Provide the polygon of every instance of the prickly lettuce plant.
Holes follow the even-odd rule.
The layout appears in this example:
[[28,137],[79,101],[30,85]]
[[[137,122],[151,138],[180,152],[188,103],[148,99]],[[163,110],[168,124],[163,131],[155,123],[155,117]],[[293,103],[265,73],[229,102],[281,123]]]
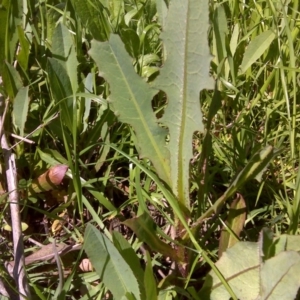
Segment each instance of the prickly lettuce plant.
[[[136,146],[140,159],[149,159],[153,165],[159,178],[159,184],[169,196],[165,195],[170,205],[173,209],[175,232],[172,237],[177,241],[184,240],[184,244],[188,245],[192,242],[197,249],[201,250],[193,235],[202,221],[203,217],[195,221],[192,233],[186,223],[190,219],[189,176],[189,164],[192,157],[192,140],[194,132],[204,132],[199,98],[201,89],[213,89],[213,80],[209,75],[209,67],[211,59],[207,39],[207,34],[209,26],[208,17],[208,2],[195,0],[186,1],[172,0],[169,6],[167,15],[160,15],[163,25],[161,37],[163,45],[165,59],[159,75],[151,85],[137,74],[132,64],[132,59],[127,52],[119,36],[115,34],[111,34],[108,41],[93,40],[89,53],[98,66],[99,73],[109,84],[109,99],[110,107],[121,122],[128,124],[132,127],[136,136]],[[187,276],[189,263],[189,255],[184,247],[175,244],[176,254],[170,250],[168,245],[150,236],[148,228],[152,226],[144,210],[144,214],[134,219],[126,221],[125,224],[132,228],[138,236],[156,250],[166,255],[170,255],[177,263],[182,275]],[[273,151],[272,147],[267,147],[262,154],[258,153],[247,167],[240,174],[227,191],[207,213],[206,217],[219,210],[222,205],[237,189],[247,178],[254,177],[262,171],[272,156]],[[158,120],[151,106],[152,99],[160,91],[164,91],[167,99],[167,104],[162,117]],[[159,5],[164,7],[165,1],[157,1]]]
[[[107,80],[110,86],[109,102],[112,109],[121,122],[131,125],[136,135],[136,146],[140,158],[148,158],[153,165],[159,177],[173,194],[173,199],[179,207],[178,211],[186,222],[190,216],[189,181],[189,162],[192,157],[192,138],[195,131],[203,132],[203,127],[199,96],[201,89],[213,89],[213,81],[209,74],[210,56],[207,39],[208,25],[208,1],[171,1],[161,37],[166,55],[164,64],[159,75],[151,86],[145,82],[135,71],[132,65],[132,59],[127,52],[119,36],[111,33],[109,40],[105,42],[93,41],[89,53],[98,66],[100,75]],[[162,118],[157,119],[151,105],[152,98],[160,91],[165,92],[167,99],[167,105]],[[184,227],[176,216],[175,225],[176,239]],[[178,259],[183,265],[187,265],[184,251],[178,248]],[[137,227],[131,223],[132,228]],[[181,22],[177,20],[186,20]]]

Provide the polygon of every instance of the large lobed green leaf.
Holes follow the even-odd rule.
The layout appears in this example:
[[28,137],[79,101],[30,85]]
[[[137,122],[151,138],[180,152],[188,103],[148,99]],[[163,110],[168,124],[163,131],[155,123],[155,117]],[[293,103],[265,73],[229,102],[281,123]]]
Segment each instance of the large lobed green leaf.
[[[263,230],[258,243],[250,242],[239,242],[224,252],[221,258],[216,265],[238,298],[243,300],[252,299],[262,300],[267,299],[295,299],[300,285],[300,280],[298,275],[300,271],[299,236],[291,236],[285,235],[275,239],[269,230]],[[229,299],[230,295],[212,270],[208,275],[204,285],[199,294],[204,299],[220,300]]]
[[163,41],[167,54],[167,59],[155,83],[156,88],[162,90],[167,94],[168,104],[161,122],[168,127],[170,135],[170,141],[168,146],[171,155],[170,160],[172,188],[173,192],[185,207],[189,207],[189,163],[192,156],[192,141],[193,133],[197,131],[203,132],[202,116],[199,98],[199,94],[202,89],[208,89],[213,88],[213,80],[209,76],[209,68],[211,57],[209,50],[207,38],[208,26],[208,1],[204,0],[191,0],[187,1],[177,0],[171,0],[169,7],[169,11],[166,20],[166,24],[161,37]]
[[168,132],[159,126],[151,106],[152,99],[156,93],[155,90],[151,89],[143,79],[137,75],[132,66],[132,60],[125,50],[124,46],[118,35],[111,35],[108,42],[100,42],[93,40],[91,49],[89,53],[96,63],[102,76],[107,80],[110,85],[110,95],[109,99],[112,107],[121,122],[130,124],[133,128],[137,136],[138,143],[137,147],[141,158],[146,157],[150,159],[159,175],[163,180],[169,183],[169,163],[168,159],[169,155],[168,151],[165,146],[165,139]]
[[[131,60],[118,36],[111,35],[109,42],[102,43],[93,41],[90,54],[97,64],[101,74],[109,83],[111,93],[110,98],[113,108],[121,121],[130,124],[136,132],[140,157],[149,157],[160,177],[170,185],[174,193],[185,207],[189,207],[189,162],[192,157],[192,137],[195,131],[203,131],[202,117],[199,99],[199,94],[202,89],[213,87],[213,82],[209,75],[210,54],[207,41],[208,19],[208,1],[198,1],[194,0],[186,1],[172,0],[170,6],[162,37],[167,54],[167,60],[155,84],[155,88],[163,90],[167,94],[168,104],[163,118],[159,121],[169,128],[170,142],[166,145],[165,140],[167,131],[160,127],[151,107],[151,101],[155,93],[133,70]],[[187,20],[179,23],[178,20]]]

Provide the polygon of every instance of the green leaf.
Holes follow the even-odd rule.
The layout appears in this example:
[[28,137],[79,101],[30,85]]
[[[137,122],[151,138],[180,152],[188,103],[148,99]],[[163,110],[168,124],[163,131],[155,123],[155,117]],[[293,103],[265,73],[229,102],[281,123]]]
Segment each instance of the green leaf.
[[1,44],[0,51],[0,75],[3,71],[4,61],[12,64],[14,59],[15,53],[17,48],[18,38],[18,26],[22,25],[23,9],[23,1],[21,0],[11,1],[7,1],[3,0],[5,1],[1,1],[0,10],[0,46]]
[[203,214],[197,220],[193,225],[193,231],[195,232],[204,219],[210,217],[213,213],[217,213],[222,207],[228,198],[232,196],[247,180],[253,179],[264,170],[265,170],[271,160],[274,156],[276,152],[272,146],[266,146],[265,148],[258,152],[253,155],[247,164],[241,172],[240,172],[229,186],[223,195]]
[[113,295],[115,299],[122,299],[123,296],[132,295],[137,299],[141,299],[138,282],[133,272],[114,245],[110,242],[108,238],[92,225],[88,224],[86,228],[85,235],[84,248],[93,266],[103,282]]
[[29,54],[30,45],[25,35],[25,33],[22,27],[20,26],[18,26],[18,33],[20,45],[20,50],[17,56],[17,58],[18,62],[24,71],[26,71],[28,66]]
[[138,217],[127,220],[123,222],[124,224],[132,229],[140,240],[148,244],[151,248],[151,249],[160,253],[167,257],[170,257],[175,260],[179,261],[176,250],[169,245],[165,243],[157,237],[156,232],[156,224],[147,213],[144,213]]
[[268,49],[276,36],[276,35],[272,30],[268,30],[255,37],[250,43],[248,47],[245,52],[241,66],[241,74],[245,73],[248,68]]
[[143,299],[145,298],[144,277],[144,272],[140,264],[140,260],[139,258],[131,246],[128,242],[122,235],[122,234],[117,231],[113,231],[112,235],[113,243],[116,248],[130,267],[134,274],[139,284],[141,293],[141,298]]
[[130,10],[125,16],[124,19],[125,24],[128,26],[130,25],[130,21],[138,14],[139,14],[140,10],[144,9],[142,8],[144,7],[140,4],[138,4],[135,9]]
[[[83,132],[87,130],[88,126],[88,121],[90,113],[91,107],[92,99],[88,97],[84,97],[84,106],[83,125]],[[86,93],[90,93],[93,89],[93,86],[94,74],[90,73],[89,72],[84,82],[84,88]],[[89,95],[91,94],[87,94]]]
[[11,65],[8,63],[6,61],[3,67],[2,79],[3,79],[4,88],[9,97],[13,100],[18,92],[22,87],[23,86],[22,81],[19,74],[15,68]]
[[126,28],[122,30],[121,29],[120,35],[127,51],[133,58],[137,58],[140,54],[139,52],[140,42],[139,38],[136,32],[130,28]]
[[28,87],[21,88],[18,92],[14,100],[13,105],[13,111],[14,123],[16,127],[20,130],[20,136],[24,137],[24,129],[27,118],[28,113],[29,101],[28,93],[29,87],[27,86]]
[[[268,229],[264,229],[260,235],[259,243],[243,242],[239,242],[231,248],[226,251],[216,265],[238,298],[245,300],[255,299],[259,300],[268,299],[295,299],[300,285],[300,280],[298,275],[300,271],[300,254],[295,251],[285,251],[286,247],[281,246],[287,242],[287,236],[274,239],[272,231]],[[206,279],[204,285],[199,294],[203,299],[222,300],[230,297],[224,286],[220,282],[216,275],[211,270]],[[274,251],[278,244],[282,244],[278,248]],[[297,240],[299,245],[299,236]],[[299,250],[299,246],[295,247]]]
[[[249,300],[256,299],[259,293],[259,261],[258,244],[251,242],[239,242],[225,252],[223,254],[220,260],[216,264],[216,266],[220,271],[236,295],[238,299]],[[220,300],[229,299],[230,295],[214,272],[210,272],[207,276],[203,287],[200,292],[200,296],[203,299]]]
[[276,300],[281,299],[295,299],[297,293],[300,286],[300,279],[299,275],[300,271],[300,257],[299,253],[292,251],[285,251],[270,259],[266,261],[261,269],[261,288],[260,299]]
[[223,228],[222,230],[219,243],[219,259],[223,252],[237,243],[240,240],[238,239],[243,228],[245,223],[246,217],[246,204],[244,199],[242,195],[238,195],[238,196],[231,204],[228,216],[226,222],[226,227],[229,229]]
[[168,10],[165,0],[156,0],[156,4],[157,10],[159,21],[161,24],[162,28],[164,28]]
[[117,27],[123,17],[124,13],[124,6],[125,4],[123,0],[112,0],[114,1],[110,1],[109,6],[110,12],[110,16],[112,24],[115,30]]
[[296,251],[300,253],[300,236],[298,235],[286,235],[286,250],[290,251],[291,250]]
[[87,27],[94,38],[101,41],[108,40],[111,29],[109,24],[108,17],[104,14],[104,10],[103,6],[100,1],[94,0],[85,1],[79,0],[72,0],[73,5],[76,12],[84,25]]
[[228,32],[227,24],[227,20],[225,12],[224,5],[221,5],[217,7],[217,8],[214,12],[213,21],[214,35],[214,39],[213,41],[215,44],[214,50],[215,49],[217,53],[213,53],[217,56],[216,57],[219,64],[227,55],[226,46],[226,36]]
[[50,8],[49,8],[47,12],[47,28],[46,26],[47,34],[47,40],[50,45],[52,44],[52,38],[58,21],[61,16],[61,13],[57,10],[64,10],[66,4],[64,3],[60,3]]
[[145,299],[149,300],[153,300],[157,299],[157,285],[154,277],[152,264],[151,262],[151,258],[149,253],[148,251],[146,252],[147,262],[145,272],[144,285],[146,289],[146,297]]
[[66,70],[63,65],[60,61],[54,58],[48,58],[48,68],[47,68],[49,80],[50,85],[52,93],[57,104],[59,104],[61,108],[61,116],[63,120],[68,127],[72,133],[72,125],[73,115],[72,117],[73,109],[73,99],[72,86]]
[[[172,0],[169,6],[169,10],[164,30],[161,37],[167,52],[167,59],[155,83],[155,87],[167,93],[168,103],[163,117],[160,121],[169,128],[170,136],[170,140],[168,147],[170,152],[171,180],[172,191],[181,203],[188,208],[190,207],[189,198],[189,163],[192,156],[192,139],[194,132],[198,131],[203,132],[202,115],[200,105],[199,96],[202,89],[209,89],[213,88],[213,81],[209,74],[209,69],[211,57],[209,50],[207,39],[208,24],[208,2],[196,0],[185,1],[179,0]],[[186,20],[179,23],[178,20]]]
[[275,255],[275,251],[273,240],[274,236],[272,231],[268,228],[262,228],[264,229],[260,232],[259,241],[259,245],[260,257],[262,262],[274,256]]
[[73,93],[77,92],[78,85],[77,80],[77,67],[78,63],[76,55],[75,49],[71,35],[69,32],[68,28],[61,23],[59,23],[55,29],[53,34],[52,47],[52,52],[54,57],[59,60],[61,64],[64,68],[69,79],[71,84]]
[[169,163],[168,159],[169,155],[168,151],[165,146],[165,139],[168,132],[159,126],[152,109],[151,105],[152,97],[156,94],[155,90],[151,89],[143,79],[136,74],[132,66],[131,58],[125,50],[120,38],[116,35],[111,35],[109,42],[102,42],[92,41],[92,47],[89,53],[98,65],[101,75],[109,82],[111,95],[109,99],[116,115],[118,115],[120,121],[126,123],[130,124],[133,128],[137,136],[138,143],[137,147],[141,158],[146,157],[150,159],[154,166],[158,174],[165,182],[169,183]]
[[0,48],[0,74],[2,74],[4,66],[5,60],[9,59],[8,56],[8,45],[7,38],[8,40],[9,22],[9,7],[10,1],[6,1],[6,4],[5,2],[1,4],[0,11],[0,45],[2,45]]

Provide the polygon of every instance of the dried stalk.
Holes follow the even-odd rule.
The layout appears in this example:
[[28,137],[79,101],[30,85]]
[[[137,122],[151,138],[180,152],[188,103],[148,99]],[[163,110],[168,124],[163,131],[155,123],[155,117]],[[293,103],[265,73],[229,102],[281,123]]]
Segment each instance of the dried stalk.
[[[14,154],[9,148],[5,134],[3,129],[4,123],[4,97],[0,93],[0,134],[2,131],[1,142],[1,146],[4,158],[6,171],[7,185],[8,190],[10,207],[12,227],[14,249],[15,265],[12,272],[13,273],[13,277],[16,283],[18,292],[20,293],[19,299],[23,299],[30,298],[30,294],[29,287],[25,271],[25,264],[24,253],[23,238],[21,228],[21,220],[20,213],[19,200],[17,188],[17,182],[15,158]],[[1,77],[0,80],[1,83]]]

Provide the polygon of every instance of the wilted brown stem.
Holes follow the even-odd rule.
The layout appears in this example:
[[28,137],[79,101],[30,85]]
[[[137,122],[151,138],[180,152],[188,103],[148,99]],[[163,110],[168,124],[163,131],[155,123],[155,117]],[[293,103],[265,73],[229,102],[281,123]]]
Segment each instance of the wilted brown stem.
[[17,179],[16,174],[15,156],[9,148],[5,134],[3,129],[4,123],[4,98],[0,93],[0,127],[2,132],[1,141],[1,146],[4,158],[5,164],[7,182],[7,186],[9,197],[12,227],[14,250],[14,254],[16,263],[13,270],[13,276],[20,294],[19,299],[24,299],[30,297],[29,287],[25,271],[24,249],[23,244],[23,240],[21,228],[21,220],[20,215],[19,200],[17,188]]

